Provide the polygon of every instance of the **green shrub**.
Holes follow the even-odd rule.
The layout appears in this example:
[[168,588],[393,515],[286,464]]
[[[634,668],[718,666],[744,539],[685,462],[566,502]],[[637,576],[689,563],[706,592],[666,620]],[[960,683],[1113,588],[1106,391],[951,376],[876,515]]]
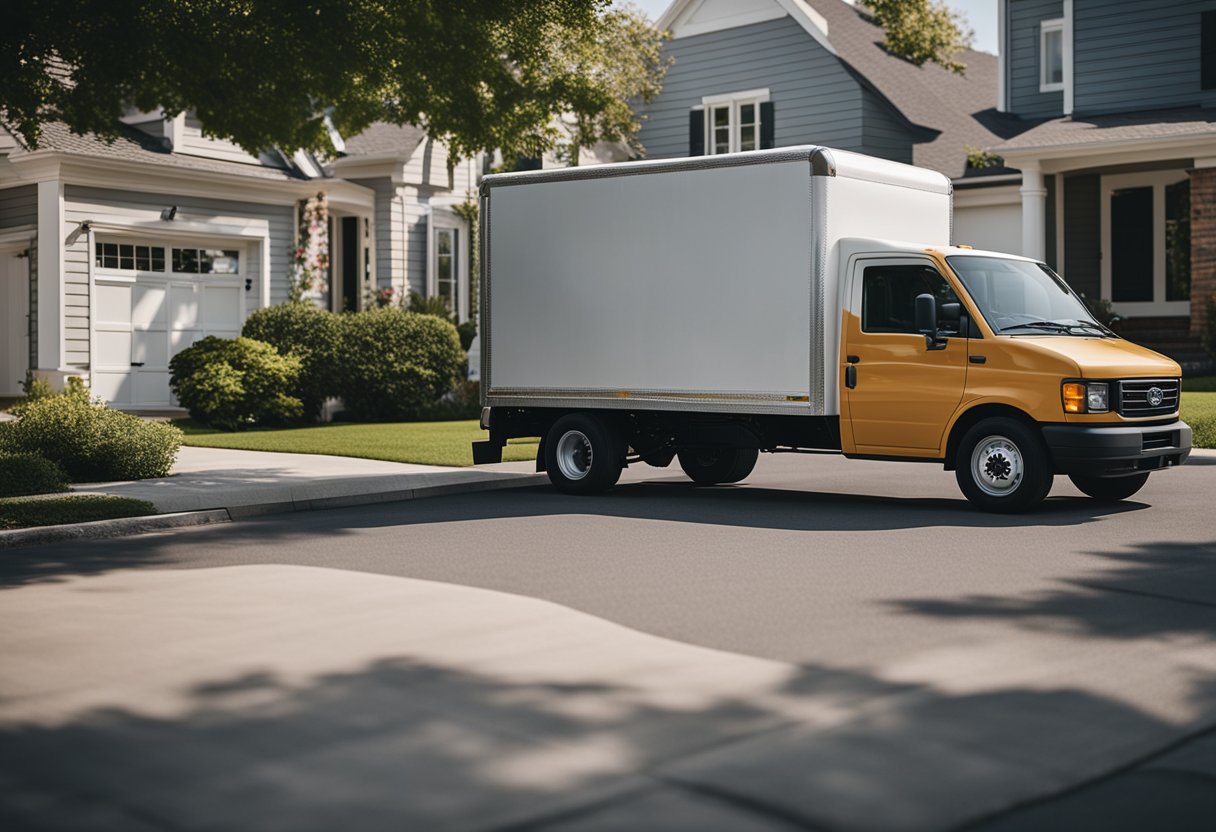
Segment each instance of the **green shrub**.
[[381,308],[343,317],[343,358],[345,371],[342,395],[351,417],[358,420],[384,421],[412,418],[453,388],[464,376],[466,359],[455,327],[447,320],[394,308]]
[[167,475],[172,468],[182,437],[181,431],[169,424],[149,422],[132,415],[116,411],[77,395],[55,395],[27,403],[20,420],[7,424],[0,434],[0,451],[19,454],[35,454],[60,465],[73,482],[143,479]]
[[418,412],[414,418],[418,421],[455,421],[475,419],[479,418],[481,413],[480,386],[478,381],[465,380],[458,383],[452,390],[437,401]]
[[67,490],[67,476],[64,470],[56,463],[33,454],[10,454],[0,453],[0,497],[20,496],[61,492]]
[[294,355],[281,355],[271,344],[244,337],[227,340],[210,335],[179,353],[170,362],[170,384],[181,405],[198,421],[227,430],[235,430],[258,424],[282,423],[300,418],[303,412],[301,400],[288,393],[297,387],[302,361]]
[[90,400],[90,392],[80,377],[68,377],[64,391],[56,392],[47,379],[34,376],[32,372],[27,372],[27,376],[21,387],[26,397],[9,408],[9,412],[14,415],[20,417],[30,403],[54,396],[67,396],[76,398],[86,402]]
[[322,404],[327,398],[339,395],[343,370],[341,354],[341,317],[308,303],[300,302],[268,307],[255,311],[247,319],[242,330],[242,336],[271,344],[283,355],[294,354],[301,360],[301,366],[298,381],[290,393],[301,401],[305,417],[315,419],[319,416]]
[[408,301],[407,310],[416,314],[436,316],[445,320],[451,320],[454,315],[447,299],[440,296],[431,296],[425,297],[416,292],[410,292]]
[[467,352],[471,345],[477,334],[477,325],[475,320],[471,319],[457,325],[459,335],[462,349]]

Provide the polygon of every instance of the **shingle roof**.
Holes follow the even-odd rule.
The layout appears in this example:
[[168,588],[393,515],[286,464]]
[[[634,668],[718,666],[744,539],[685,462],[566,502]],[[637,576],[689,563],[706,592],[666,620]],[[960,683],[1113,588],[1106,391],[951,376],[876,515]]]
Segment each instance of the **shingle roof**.
[[[196,156],[172,152],[159,139],[127,125],[118,125],[119,136],[113,141],[108,142],[94,134],[75,134],[62,122],[51,122],[44,124],[38,150],[51,150],[73,155],[133,162],[192,171],[228,174],[277,181],[290,181],[307,179],[293,167],[278,167]],[[30,151],[26,150],[13,154],[13,158]]]
[[426,135],[423,130],[412,125],[398,125],[385,122],[375,122],[359,134],[345,139],[345,156],[362,156],[395,154],[403,159],[408,159],[420,143],[424,140]]
[[996,112],[998,60],[996,56],[967,49],[958,58],[966,67],[965,76],[959,76],[931,63],[919,67],[886,51],[882,46],[884,36],[881,28],[865,19],[857,9],[841,0],[805,0],[828,22],[828,38],[839,58],[911,123],[927,129],[926,140],[913,145],[913,164],[936,170],[952,178],[1009,172],[1003,168],[990,168],[979,171],[966,169],[966,144],[988,150],[1027,127],[1019,118]]
[[1149,111],[1082,117],[1068,117],[1051,120],[1036,126],[994,148],[996,152],[1045,148],[1083,147],[1112,142],[1121,142],[1191,136],[1216,141],[1216,111],[1197,108]]

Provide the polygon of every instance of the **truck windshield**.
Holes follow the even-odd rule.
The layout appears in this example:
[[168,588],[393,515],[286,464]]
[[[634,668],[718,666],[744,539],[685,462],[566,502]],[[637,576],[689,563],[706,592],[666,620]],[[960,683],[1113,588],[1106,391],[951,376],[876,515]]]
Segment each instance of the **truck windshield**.
[[1096,321],[1085,305],[1056,273],[1041,263],[997,257],[960,255],[947,258],[948,263],[961,280],[986,320],[995,332],[1006,334],[1048,334],[1113,337],[1114,333]]

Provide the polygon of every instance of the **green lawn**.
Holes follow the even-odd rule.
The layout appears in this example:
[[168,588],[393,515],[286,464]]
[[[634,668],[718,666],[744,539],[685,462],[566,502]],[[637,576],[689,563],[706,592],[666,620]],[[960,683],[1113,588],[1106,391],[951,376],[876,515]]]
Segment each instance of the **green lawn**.
[[[234,433],[218,431],[186,420],[175,422],[185,433],[185,444],[192,446],[264,451],[334,455],[419,464],[450,466],[472,466],[471,442],[488,438],[488,434],[480,429],[477,421],[358,424],[342,423],[297,428],[253,430]],[[504,461],[534,460],[537,452],[537,440],[512,440],[504,450]]]
[[152,515],[157,513],[152,504],[141,500],[104,495],[75,495],[65,497],[32,499],[14,498],[0,499],[0,529],[14,529]]

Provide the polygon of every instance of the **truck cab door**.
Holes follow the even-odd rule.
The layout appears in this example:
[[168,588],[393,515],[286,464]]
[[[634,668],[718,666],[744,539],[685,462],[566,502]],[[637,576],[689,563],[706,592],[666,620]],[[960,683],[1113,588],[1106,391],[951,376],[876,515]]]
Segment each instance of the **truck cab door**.
[[937,456],[947,423],[963,397],[968,363],[966,338],[949,330],[929,339],[916,329],[915,298],[928,293],[936,299],[939,312],[943,304],[960,302],[950,284],[929,258],[902,257],[898,258],[860,258],[853,261],[844,319],[844,352],[841,363],[842,431],[850,431],[856,455]]

